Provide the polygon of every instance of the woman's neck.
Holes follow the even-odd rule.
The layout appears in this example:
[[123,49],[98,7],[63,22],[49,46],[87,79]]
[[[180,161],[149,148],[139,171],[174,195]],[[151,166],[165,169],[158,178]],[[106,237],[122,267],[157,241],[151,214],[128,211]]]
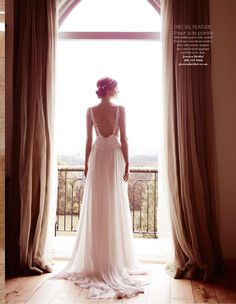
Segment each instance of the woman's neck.
[[102,98],[101,101],[102,104],[110,104],[111,102],[110,97],[104,97],[106,98]]

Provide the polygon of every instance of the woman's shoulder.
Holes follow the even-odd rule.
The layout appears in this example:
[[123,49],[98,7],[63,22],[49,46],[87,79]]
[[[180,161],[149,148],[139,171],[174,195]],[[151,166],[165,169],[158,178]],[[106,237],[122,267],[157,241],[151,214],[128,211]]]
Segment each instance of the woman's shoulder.
[[124,114],[125,114],[125,107],[120,105],[118,106],[120,111],[121,115]]
[[96,106],[89,106],[88,108],[87,106],[86,115],[87,117],[91,119],[92,119],[93,113],[93,111]]
[[95,105],[92,105],[88,107],[87,108],[87,113],[91,113],[92,110],[93,112],[94,108],[96,110],[98,108],[99,104]]
[[[90,112],[95,110],[95,113],[97,109],[99,112],[100,107],[102,109],[101,105],[99,104],[95,104],[97,105],[90,106],[87,108],[87,112]],[[124,113],[125,111],[125,107],[121,105],[119,105],[113,104],[112,107],[116,109],[118,108],[121,113]]]
[[92,105],[88,107],[88,109],[92,109],[92,110],[97,108],[101,105],[99,104],[94,104],[96,105]]
[[117,115],[121,116],[119,115],[123,116],[125,112],[125,107],[120,105],[115,105],[113,106],[117,109],[115,110],[119,112],[119,114]]

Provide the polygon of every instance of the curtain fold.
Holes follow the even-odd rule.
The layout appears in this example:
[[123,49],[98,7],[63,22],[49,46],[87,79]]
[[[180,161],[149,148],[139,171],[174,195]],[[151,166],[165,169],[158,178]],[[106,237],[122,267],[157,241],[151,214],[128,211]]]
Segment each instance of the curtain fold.
[[14,79],[13,90],[13,110],[12,163],[13,167],[12,178],[11,195],[7,215],[8,236],[6,261],[8,272],[22,271],[28,274],[38,274],[51,271],[50,248],[54,230],[56,211],[57,177],[57,163],[54,145],[54,69],[57,14],[55,0],[41,0],[35,1],[25,0],[21,1],[15,0],[14,5],[15,20],[14,25],[14,56],[13,75]]
[[174,251],[173,259],[166,265],[166,270],[173,278],[199,279],[207,282],[216,274],[222,274],[224,270],[223,258],[219,241],[219,234],[217,224],[218,198],[216,194],[216,171],[213,112],[212,107],[211,74],[211,68],[210,51],[206,56],[207,66],[197,66],[191,65],[179,66],[180,55],[173,41],[174,25],[210,25],[209,14],[209,3],[205,0],[195,0],[191,1],[183,0],[161,0],[163,63],[163,111],[164,115],[163,126],[166,136],[163,140],[164,149],[162,154],[163,168],[166,172],[166,179],[167,183],[166,196],[171,223],[171,227]]

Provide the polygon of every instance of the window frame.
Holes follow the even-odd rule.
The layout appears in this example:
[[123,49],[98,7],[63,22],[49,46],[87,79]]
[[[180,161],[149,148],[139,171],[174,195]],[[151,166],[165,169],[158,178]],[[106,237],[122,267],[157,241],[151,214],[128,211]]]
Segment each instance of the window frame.
[[[125,32],[113,32],[115,31],[109,32],[65,32],[59,31],[58,34],[58,39],[61,40],[69,40],[74,39],[78,40],[83,39],[89,39],[93,40],[100,39],[104,39],[108,40],[111,39],[120,40],[118,39],[127,40],[125,39],[132,40],[153,40],[160,41],[160,32],[146,32],[148,31],[142,32],[129,32],[131,31]],[[60,26],[65,20],[76,5],[78,5],[81,0],[77,0],[72,3],[71,7],[69,7],[63,15],[59,23],[59,28],[61,27]],[[147,0],[159,14],[161,13],[160,8],[161,4],[160,1],[162,0]]]

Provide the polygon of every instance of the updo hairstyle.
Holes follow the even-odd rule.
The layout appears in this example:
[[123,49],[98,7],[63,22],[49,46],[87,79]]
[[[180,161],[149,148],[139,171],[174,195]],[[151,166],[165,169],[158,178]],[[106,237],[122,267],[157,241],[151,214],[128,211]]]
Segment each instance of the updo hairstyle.
[[97,89],[96,93],[98,97],[98,98],[102,98],[102,97],[106,96],[108,90],[115,88],[117,85],[117,81],[109,77],[105,77],[100,79],[97,81],[97,85],[98,91]]

